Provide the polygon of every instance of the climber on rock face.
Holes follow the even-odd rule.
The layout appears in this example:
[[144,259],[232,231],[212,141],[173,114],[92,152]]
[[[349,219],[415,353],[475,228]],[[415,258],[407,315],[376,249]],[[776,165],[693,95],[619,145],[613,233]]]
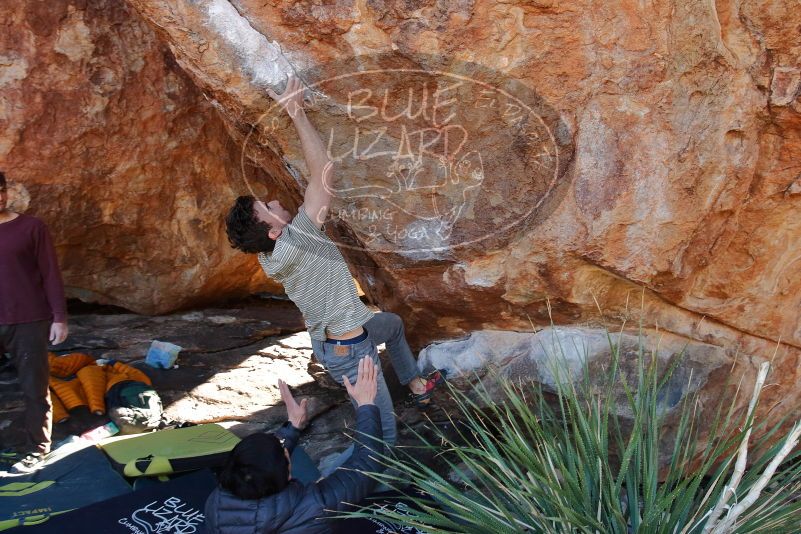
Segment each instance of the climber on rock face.
[[29,471],[39,464],[42,456],[51,449],[52,409],[48,386],[49,379],[48,340],[55,345],[63,342],[68,334],[64,290],[55,252],[47,227],[39,218],[13,212],[7,209],[7,182],[4,174],[0,171],[0,356],[6,352],[10,353],[12,363],[17,370],[19,383],[25,399],[25,413],[24,420],[26,439],[25,449],[20,451],[20,460],[11,468],[15,471]]
[[359,299],[353,278],[339,250],[322,229],[330,206],[334,167],[318,134],[303,110],[303,84],[295,77],[290,75],[285,91],[279,95],[268,89],[270,96],[278,102],[291,118],[299,135],[310,176],[303,203],[294,216],[276,200],[263,201],[250,196],[240,196],[226,218],[228,238],[234,247],[248,253],[257,253],[259,262],[266,274],[283,284],[286,293],[301,311],[311,338],[314,355],[336,381],[342,384],[345,377],[355,381],[360,357],[369,356],[379,365],[377,405],[380,411],[384,440],[393,445],[396,438],[396,425],[391,398],[382,374],[376,346],[386,342],[393,367],[401,383],[409,387],[413,401],[421,408],[429,402],[433,389],[445,379],[439,371],[426,378],[420,375],[413,355],[405,338],[403,322],[399,316],[393,313],[371,311]]

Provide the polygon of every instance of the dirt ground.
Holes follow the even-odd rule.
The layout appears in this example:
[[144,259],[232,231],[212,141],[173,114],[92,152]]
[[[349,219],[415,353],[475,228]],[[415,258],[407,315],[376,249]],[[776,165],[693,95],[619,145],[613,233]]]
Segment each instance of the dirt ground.
[[[219,423],[241,437],[257,431],[271,430],[284,422],[286,415],[277,387],[278,377],[288,382],[297,397],[309,397],[310,424],[302,435],[301,443],[316,463],[345,448],[350,443],[343,430],[353,425],[353,410],[342,387],[334,383],[320,365],[313,362],[310,339],[304,328],[301,314],[291,302],[282,297],[254,298],[226,307],[202,309],[162,316],[148,317],[122,312],[118,309],[77,307],[70,315],[70,335],[63,345],[53,348],[56,353],[84,352],[98,358],[111,358],[136,366],[150,377],[162,400],[166,416],[177,422]],[[0,431],[3,449],[16,447],[22,442],[21,419],[24,403],[13,372],[3,374],[6,383],[0,384]],[[401,406],[408,392],[399,384],[383,353],[385,376],[396,401],[401,443],[415,442],[412,430],[424,431],[425,418],[417,409]],[[75,408],[66,422],[54,424],[53,443],[109,422],[108,417],[92,414],[85,408]],[[143,362],[151,340],[167,341],[184,347],[177,359],[177,368],[166,370],[154,369]]]

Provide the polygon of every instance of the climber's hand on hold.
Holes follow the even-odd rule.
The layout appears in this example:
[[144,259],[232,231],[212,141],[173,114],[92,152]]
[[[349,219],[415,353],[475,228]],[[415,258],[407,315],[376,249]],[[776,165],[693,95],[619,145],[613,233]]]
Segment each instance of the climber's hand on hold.
[[269,87],[267,89],[268,94],[284,109],[292,119],[296,119],[301,114],[303,114],[303,107],[304,87],[300,80],[295,75],[289,75],[285,90],[280,95],[276,93]]

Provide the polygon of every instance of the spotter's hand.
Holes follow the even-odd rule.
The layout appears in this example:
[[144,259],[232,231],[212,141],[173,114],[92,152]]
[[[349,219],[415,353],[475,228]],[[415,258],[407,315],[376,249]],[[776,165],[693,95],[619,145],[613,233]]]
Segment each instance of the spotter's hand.
[[303,399],[298,404],[292,395],[286,382],[279,379],[278,384],[281,397],[286,406],[288,419],[293,426],[300,430],[306,426],[307,422],[307,399]]

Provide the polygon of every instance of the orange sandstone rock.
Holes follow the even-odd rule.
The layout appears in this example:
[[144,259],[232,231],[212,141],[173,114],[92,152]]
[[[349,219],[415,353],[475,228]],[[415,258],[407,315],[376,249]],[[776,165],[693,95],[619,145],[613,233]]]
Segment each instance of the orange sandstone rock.
[[[280,287],[266,280],[254,262],[228,247],[222,217],[234,197],[245,192],[238,152],[217,112],[177,64],[166,44],[160,42],[147,24],[124,3],[101,0],[82,2],[57,0],[48,3],[12,1],[0,5],[4,31],[0,32],[0,167],[11,181],[11,205],[45,220],[53,235],[69,297],[122,306],[138,312],[158,313],[262,290],[280,291]],[[244,171],[257,183],[265,181],[264,173],[246,164]]]

